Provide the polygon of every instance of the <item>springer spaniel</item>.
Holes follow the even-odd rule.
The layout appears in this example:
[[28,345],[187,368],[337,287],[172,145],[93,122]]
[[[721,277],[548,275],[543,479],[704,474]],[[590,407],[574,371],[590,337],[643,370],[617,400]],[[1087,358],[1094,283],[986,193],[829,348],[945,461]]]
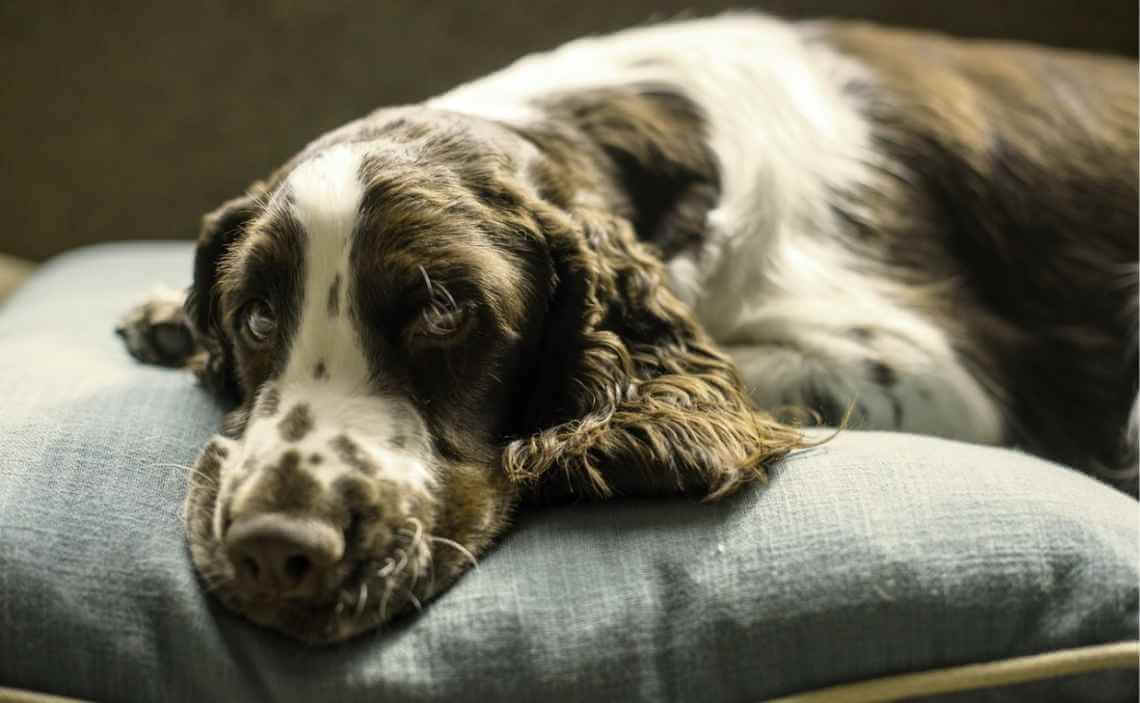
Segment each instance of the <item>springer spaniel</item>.
[[765,465],[806,443],[786,409],[815,413],[825,424],[932,434],[978,443],[1012,445],[1134,486],[1137,451],[1137,63],[1018,44],[973,42],[849,23],[792,23],[755,15],[727,15],[578,40],[416,105],[381,109],[315,140],[277,171],[204,218],[188,296],[163,295],[130,312],[119,330],[135,357],[191,370],[237,405],[193,467],[186,504],[188,544],[204,582],[225,604],[255,621],[308,641],[337,641],[376,626],[446,589],[504,531],[520,502],[581,496],[694,494],[715,499],[765,475]]

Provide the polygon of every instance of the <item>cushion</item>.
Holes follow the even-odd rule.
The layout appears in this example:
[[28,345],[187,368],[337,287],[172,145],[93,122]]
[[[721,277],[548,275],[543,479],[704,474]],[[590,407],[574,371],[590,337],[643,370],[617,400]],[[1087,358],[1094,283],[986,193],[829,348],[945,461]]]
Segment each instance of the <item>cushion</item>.
[[[774,471],[772,481],[715,504],[681,500],[581,504],[526,513],[475,570],[418,614],[341,645],[323,648],[301,645],[230,615],[208,597],[194,575],[183,541],[180,514],[187,466],[219,422],[221,409],[187,374],[136,364],[111,331],[119,315],[159,284],[186,285],[193,249],[175,242],[105,245],[70,253],[42,267],[0,311],[0,686],[96,700],[145,701],[260,700],[526,700],[541,689],[546,700],[757,700],[894,676],[958,667],[999,667],[1052,655],[1083,656],[1100,645],[1125,642],[1125,665],[1135,666],[1138,613],[1137,501],[1070,469],[1011,451],[906,435],[847,431],[819,447],[795,454]],[[1051,700],[1136,700],[1136,670],[1107,665],[1086,667],[1044,667],[1069,677],[969,695],[1039,699],[1044,685]]]

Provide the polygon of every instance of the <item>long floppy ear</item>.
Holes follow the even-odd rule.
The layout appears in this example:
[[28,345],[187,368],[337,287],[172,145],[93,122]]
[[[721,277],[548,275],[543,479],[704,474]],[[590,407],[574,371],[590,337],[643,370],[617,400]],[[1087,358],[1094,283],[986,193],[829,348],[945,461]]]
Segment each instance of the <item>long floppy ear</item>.
[[529,409],[533,433],[509,444],[503,455],[504,468],[510,477],[529,486],[538,497],[548,498],[571,494],[593,496],[695,493],[715,498],[732,492],[747,481],[766,478],[765,465],[805,443],[800,433],[753,409],[729,360],[718,351],[687,310],[663,285],[661,263],[635,237],[629,221],[597,211],[577,210],[568,222],[548,221],[549,247],[557,282],[547,317],[540,367]]
[[[527,127],[527,138],[541,145],[544,152],[563,163],[563,171],[584,174],[590,173],[609,184],[600,187],[598,182],[572,184],[590,193],[605,192],[621,195],[606,205],[608,210],[629,220],[640,241],[651,242],[665,260],[700,244],[706,232],[706,215],[715,205],[721,185],[717,160],[708,144],[706,120],[700,107],[680,93],[649,85],[576,91],[553,98],[545,107],[552,118],[549,124]],[[562,206],[571,205],[572,196],[564,192]],[[562,130],[567,125],[574,125],[569,134]]]
[[245,236],[247,225],[261,210],[265,190],[261,182],[255,182],[243,196],[229,200],[203,218],[195,254],[193,282],[186,299],[185,308],[195,337],[207,354],[192,363],[192,369],[207,388],[229,399],[240,400],[241,393],[234,366],[232,343],[221,321],[220,296],[217,285],[221,265],[227,253]]

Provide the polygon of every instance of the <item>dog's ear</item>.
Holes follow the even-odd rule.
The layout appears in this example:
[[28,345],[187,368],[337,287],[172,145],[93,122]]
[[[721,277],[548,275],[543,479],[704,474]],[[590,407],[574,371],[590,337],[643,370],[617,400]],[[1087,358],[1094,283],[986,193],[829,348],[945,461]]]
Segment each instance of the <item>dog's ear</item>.
[[244,195],[230,200],[203,217],[195,254],[192,286],[188,292],[185,307],[195,337],[207,354],[192,364],[193,370],[208,389],[235,400],[240,400],[240,389],[234,368],[232,342],[222,323],[218,282],[221,267],[228,252],[244,238],[249,223],[261,210],[265,191],[264,186],[258,181],[252,185]]
[[[544,106],[553,119],[550,124],[525,129],[526,138],[541,145],[544,152],[560,162],[563,172],[591,173],[605,163],[598,175],[605,184],[577,184],[578,188],[611,190],[622,195],[606,207],[629,221],[640,240],[652,243],[665,259],[699,245],[705,235],[707,214],[716,204],[720,189],[719,165],[708,143],[707,120],[698,105],[680,93],[646,85],[623,88],[604,88],[557,96]],[[558,129],[565,125],[574,125],[570,136]]]
[[545,223],[555,280],[529,406],[524,413],[530,423],[528,434],[509,443],[502,460],[508,476],[528,486],[538,498],[556,498],[568,493],[591,496],[693,493],[716,497],[730,493],[749,480],[766,478],[765,465],[804,443],[801,433],[752,408],[731,362],[719,352],[682,303],[663,286],[661,262],[635,238],[629,221],[603,212],[578,210],[569,218],[552,218]]

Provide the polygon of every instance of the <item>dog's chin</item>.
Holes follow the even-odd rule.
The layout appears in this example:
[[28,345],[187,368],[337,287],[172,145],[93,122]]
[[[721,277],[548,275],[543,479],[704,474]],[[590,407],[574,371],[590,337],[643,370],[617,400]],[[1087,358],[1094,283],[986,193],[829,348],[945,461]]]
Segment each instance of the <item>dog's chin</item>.
[[359,608],[351,598],[340,597],[321,602],[295,601],[284,599],[250,599],[218,591],[215,595],[232,611],[256,624],[312,645],[329,645],[356,637],[376,630],[415,611],[411,598],[394,588],[389,589],[383,606],[378,602],[384,597],[382,584],[377,583],[373,585],[381,594],[375,602],[365,601],[365,607]]
[[228,571],[214,559],[200,562],[195,558],[195,566],[204,586],[230,611],[259,625],[313,645],[324,645],[342,641],[374,630],[419,609],[426,600],[439,590],[430,581],[419,583],[413,578],[386,579],[375,575],[378,570],[375,562],[359,562],[337,589],[319,598],[295,598],[250,595],[236,590],[233,580],[206,576]]
[[213,592],[219,601],[236,614],[258,625],[271,629],[295,639],[314,645],[330,644],[357,635],[369,626],[363,622],[353,623],[342,620],[338,611],[338,603],[331,602],[321,604],[274,599],[256,599],[243,597],[221,588]]

